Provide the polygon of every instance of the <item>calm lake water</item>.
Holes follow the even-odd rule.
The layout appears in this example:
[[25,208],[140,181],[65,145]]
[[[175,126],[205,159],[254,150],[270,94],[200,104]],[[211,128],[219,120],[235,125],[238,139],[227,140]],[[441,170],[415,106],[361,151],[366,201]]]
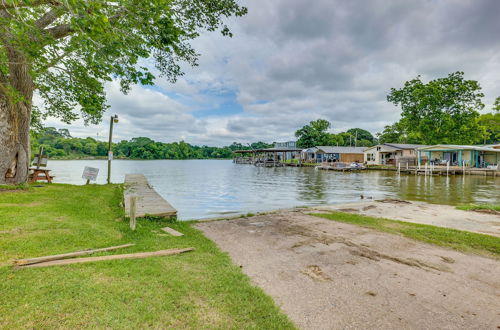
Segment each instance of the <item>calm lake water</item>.
[[[222,215],[245,213],[309,205],[334,204],[360,201],[360,195],[369,196],[375,199],[386,198],[398,198],[454,205],[463,203],[480,202],[500,202],[500,178],[473,176],[430,177],[410,175],[398,175],[394,172],[372,171],[357,173],[346,173],[316,170],[312,168],[262,168],[251,165],[238,165],[226,160],[156,160],[148,161],[114,160],[112,167],[112,182],[122,183],[126,173],[143,173],[158,192],[178,210],[180,219],[194,219],[214,217]],[[106,160],[82,160],[60,161],[50,160],[50,168],[56,177],[54,182],[77,184],[85,184],[81,176],[85,165],[100,168],[98,183],[106,183],[107,165]]]

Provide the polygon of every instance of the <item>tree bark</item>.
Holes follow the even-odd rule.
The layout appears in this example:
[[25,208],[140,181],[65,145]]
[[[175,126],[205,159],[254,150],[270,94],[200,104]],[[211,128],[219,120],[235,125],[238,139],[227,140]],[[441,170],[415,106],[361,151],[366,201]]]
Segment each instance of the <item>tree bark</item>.
[[2,74],[0,81],[2,88],[0,91],[0,184],[18,184],[25,183],[28,178],[28,170],[30,158],[30,130],[31,114],[34,86],[33,79],[30,73],[30,65],[22,52],[18,51],[10,41],[8,34],[1,39],[6,48],[6,52],[9,62],[9,70],[8,75]]
[[31,102],[18,102],[14,104],[9,103],[5,98],[0,100],[0,184],[20,184],[26,182],[28,178],[28,170],[30,158],[29,132],[30,128],[31,106]]

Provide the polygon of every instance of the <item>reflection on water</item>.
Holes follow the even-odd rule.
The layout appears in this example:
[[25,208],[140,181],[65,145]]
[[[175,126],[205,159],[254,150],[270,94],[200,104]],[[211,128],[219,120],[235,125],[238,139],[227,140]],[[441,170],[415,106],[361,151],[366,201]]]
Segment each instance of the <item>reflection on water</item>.
[[[348,173],[320,171],[312,168],[265,168],[248,165],[239,165],[223,160],[188,160],[184,161],[170,160],[138,161],[117,160],[113,162],[112,182],[122,182],[126,173],[143,173],[158,192],[178,210],[180,219],[192,219],[212,217],[220,215],[253,212],[307,205],[334,204],[360,201],[360,195],[375,198],[398,198],[425,201],[433,203],[454,204],[477,202],[500,202],[500,178],[477,176],[430,177],[410,175],[398,175],[394,172],[376,171]],[[85,165],[100,168],[98,183],[106,183],[106,160],[80,161],[53,161],[49,164],[56,182],[78,184],[85,183],[81,176]]]

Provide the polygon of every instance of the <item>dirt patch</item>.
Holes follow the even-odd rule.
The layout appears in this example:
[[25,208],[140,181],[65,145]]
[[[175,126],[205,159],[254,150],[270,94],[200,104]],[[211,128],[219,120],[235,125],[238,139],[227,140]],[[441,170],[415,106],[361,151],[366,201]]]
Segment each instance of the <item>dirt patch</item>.
[[360,211],[358,209],[350,208],[344,208],[343,209],[339,209],[337,210],[341,212],[345,212],[349,213],[352,212],[356,212]]
[[382,200],[376,200],[376,202],[383,203],[400,204],[413,204],[410,202],[405,200],[395,199],[384,199]]
[[445,262],[450,264],[455,263],[455,260],[453,258],[442,256],[440,256],[441,260]]
[[372,210],[370,209],[374,209],[377,207],[374,205],[369,205],[367,206],[362,208],[363,211]]
[[322,282],[331,281],[330,277],[324,273],[318,265],[309,265],[301,272],[304,274],[308,276],[313,279],[313,280]]
[[21,228],[13,228],[15,229],[5,230],[0,230],[0,234],[19,234],[23,231],[22,230]]
[[500,215],[500,212],[495,210],[489,209],[476,209],[471,211],[481,213],[483,213],[487,214]]
[[408,266],[420,268],[426,270],[430,269],[449,272],[451,270],[444,265],[434,264],[413,258],[402,258],[389,255],[378,252],[377,251],[360,246],[357,246],[357,250],[350,250],[351,254],[377,261],[384,259],[388,260]]
[[[276,213],[241,219],[200,223],[194,226],[200,229],[224,251],[229,253],[234,263],[242,266],[242,271],[250,277],[253,283],[264,289],[301,329],[320,329],[365,328],[391,329],[414,328],[418,329],[437,328],[494,328],[499,325],[500,295],[500,261],[473,255],[468,255],[451,250],[414,241],[401,236],[371,230],[353,225],[310,216],[301,212],[282,211]],[[397,205],[404,208],[406,204]]]

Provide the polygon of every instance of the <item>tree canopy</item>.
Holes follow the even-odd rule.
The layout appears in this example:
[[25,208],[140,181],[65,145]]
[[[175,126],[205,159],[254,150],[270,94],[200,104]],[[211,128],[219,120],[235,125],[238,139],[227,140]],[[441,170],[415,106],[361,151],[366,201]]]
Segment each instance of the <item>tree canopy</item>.
[[489,144],[500,143],[500,112],[498,109],[495,113],[491,113],[483,114],[478,118],[478,123],[484,130],[484,134],[483,138],[481,142],[485,144]]
[[[444,78],[439,78],[425,83],[418,77],[405,83],[403,88],[399,89],[392,88],[390,93],[387,97],[388,101],[400,106],[402,111],[401,118],[396,127],[387,127],[387,133],[401,132],[403,139],[409,142],[418,142],[424,144],[471,144],[479,140],[483,134],[482,130],[477,120],[484,105],[482,101],[483,94],[477,81],[464,79],[464,72],[455,72]],[[386,136],[382,135],[380,139],[385,140]]]
[[[13,98],[24,97],[10,81],[13,61],[24,61],[27,65],[26,72],[44,103],[42,108],[34,109],[33,121],[36,121],[47,116],[58,117],[65,122],[70,122],[79,116],[76,110],[80,110],[80,115],[86,122],[97,123],[107,107],[103,83],[117,78],[124,92],[128,91],[132,84],[152,84],[156,73],[172,81],[182,73],[179,64],[180,60],[196,66],[197,54],[188,41],[197,37],[203,29],[211,31],[220,29],[224,35],[230,35],[229,29],[223,24],[222,19],[233,15],[240,16],[246,13],[246,8],[240,6],[233,0],[119,0],[115,1],[93,0],[80,1],[38,0],[2,0],[0,4],[0,84],[3,94]],[[140,58],[152,60],[153,68]]]
[[331,124],[329,121],[322,119],[317,119],[319,120],[313,121],[296,131],[295,135],[298,139],[297,142],[297,146],[304,148],[308,148],[316,146],[371,146],[375,144],[376,140],[370,132],[360,128],[353,128],[337,134],[327,132],[331,128]]
[[295,132],[295,136],[298,138],[297,142],[297,146],[301,147],[306,148],[312,147],[320,145],[325,145],[329,137],[329,135],[327,131],[331,126],[330,122],[326,120],[322,119],[318,119],[317,121],[312,121]]

